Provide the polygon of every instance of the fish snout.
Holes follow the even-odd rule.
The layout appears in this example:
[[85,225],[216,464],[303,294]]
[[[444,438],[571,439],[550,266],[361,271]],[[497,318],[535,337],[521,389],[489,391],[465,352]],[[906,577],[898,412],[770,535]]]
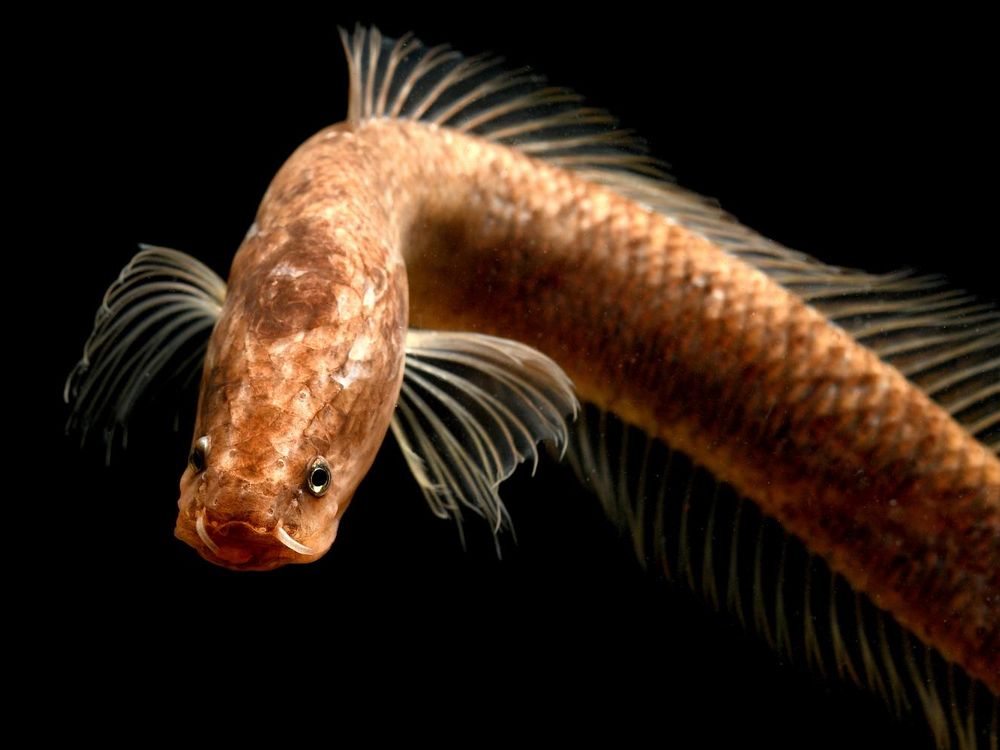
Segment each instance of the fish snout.
[[193,510],[192,514],[180,514],[175,532],[177,537],[196,549],[206,560],[232,569],[245,570],[268,570],[288,563],[307,562],[319,556],[312,548],[298,541],[293,535],[297,530],[293,527],[291,533],[280,520],[274,520],[269,524],[258,525],[241,519],[219,519],[204,507]]
[[204,478],[182,491],[175,535],[198,551],[206,560],[232,569],[251,570],[265,570],[289,563],[309,561],[319,556],[310,546],[299,540],[299,494],[274,487],[258,487],[248,483],[229,480],[224,477],[213,477],[210,472],[205,472]]
[[251,482],[208,469],[200,475],[191,495],[190,504],[193,508],[203,507],[220,522],[239,521],[259,529],[273,527],[282,518],[295,511],[301,491],[289,492],[287,487],[276,481]]

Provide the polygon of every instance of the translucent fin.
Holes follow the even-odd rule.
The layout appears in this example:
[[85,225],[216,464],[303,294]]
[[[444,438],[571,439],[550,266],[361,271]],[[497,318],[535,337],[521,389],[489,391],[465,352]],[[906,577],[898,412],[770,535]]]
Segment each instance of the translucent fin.
[[409,34],[397,40],[383,37],[378,29],[358,27],[351,33],[340,30],[350,69],[348,120],[356,124],[368,119],[388,117],[423,121],[511,146],[565,168],[609,172],[622,171],[665,177],[662,163],[650,157],[644,141],[617,127],[615,119],[603,110],[582,106],[581,97],[567,89],[547,85],[544,78],[524,68],[506,70],[503,59],[489,54],[466,57],[445,46],[427,47]]
[[572,434],[567,460],[585,484],[596,492],[609,515],[629,537],[645,565],[656,565],[671,581],[702,594],[710,604],[729,611],[787,659],[821,673],[855,683],[882,697],[890,711],[899,716],[915,711],[923,716],[937,746],[963,748],[990,747],[996,695],[907,633],[894,619],[849,585],[781,527],[685,456],[612,416],[587,405]]
[[64,399],[73,406],[66,431],[80,430],[82,442],[94,426],[102,426],[109,460],[116,430],[121,429],[124,443],[125,427],[136,404],[154,382],[171,377],[193,378],[200,370],[209,336],[220,314],[226,291],[225,282],[209,268],[192,257],[178,251],[159,247],[141,246],[141,250],[125,267],[106,293],[95,317],[94,329],[84,347],[83,357],[68,376],[64,390]]
[[548,440],[562,451],[567,443],[567,415],[575,416],[579,406],[568,378],[552,360],[522,343],[480,334],[410,330],[407,335],[405,373],[399,403],[390,426],[434,514],[443,518],[452,517],[460,521],[463,506],[484,517],[492,524],[495,533],[509,523],[509,517],[497,489],[523,460],[539,461],[535,443]]
[[925,389],[980,441],[1000,454],[1000,311],[949,288],[942,279],[901,271],[880,276],[832,266],[771,241],[738,222],[715,202],[671,183],[661,163],[649,156],[644,142],[621,128],[607,112],[582,105],[581,98],[567,89],[549,86],[542,77],[525,69],[505,70],[502,58],[486,55],[466,57],[444,46],[427,48],[409,34],[398,40],[384,38],[377,29],[357,27],[353,33],[340,32],[350,65],[350,122],[387,117],[418,120],[492,140],[580,174],[586,179],[604,185],[667,216],[762,271],[803,298]]

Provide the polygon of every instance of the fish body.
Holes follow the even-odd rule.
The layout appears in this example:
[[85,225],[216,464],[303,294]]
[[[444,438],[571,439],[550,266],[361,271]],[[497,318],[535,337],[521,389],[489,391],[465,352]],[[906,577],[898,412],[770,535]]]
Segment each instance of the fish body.
[[[407,60],[407,46],[359,33],[345,43],[352,60],[352,102],[348,122],[322,131],[300,147],[277,174],[236,257],[205,360],[191,465],[182,478],[177,534],[212,562],[246,570],[314,560],[331,546],[339,520],[391,425],[432,507],[452,511],[471,494],[473,508],[503,524],[503,510],[490,501],[500,480],[528,450],[519,435],[543,438],[570,400],[553,396],[565,371],[580,398],[686,454],[753,502],[911,633],[994,692],[1000,692],[1000,468],[995,450],[974,435],[993,436],[995,416],[981,410],[963,427],[947,409],[918,385],[922,349],[898,338],[866,345],[865,318],[886,313],[879,331],[937,326],[937,319],[908,319],[903,308],[921,299],[959,332],[919,342],[939,358],[954,348],[988,355],[965,367],[992,378],[997,316],[900,274],[882,279],[832,269],[762,240],[690,194],[646,177],[642,156],[575,152],[574,137],[589,147],[603,141],[587,135],[542,135],[512,149],[498,133],[533,134],[524,121],[501,121],[486,135],[478,131],[488,115],[462,107],[502,90],[477,76],[490,65],[433,51]],[[509,391],[496,404],[483,394],[461,404],[442,389],[479,383],[484,372]],[[501,337],[537,349],[553,362],[487,338],[411,339],[409,327]],[[405,86],[438,67],[444,71],[412,105]],[[498,351],[538,379],[511,381],[494,356]],[[991,399],[994,380],[961,395],[970,408]],[[447,406],[455,429],[424,408],[433,397]],[[323,492],[310,491],[317,460],[329,468]],[[917,351],[915,363],[896,366],[898,352]],[[602,160],[638,173],[603,172]],[[429,434],[438,429],[449,437],[441,448]],[[434,98],[465,81],[469,85],[446,98]],[[968,326],[988,342],[977,350]],[[881,282],[888,297],[868,297]]]

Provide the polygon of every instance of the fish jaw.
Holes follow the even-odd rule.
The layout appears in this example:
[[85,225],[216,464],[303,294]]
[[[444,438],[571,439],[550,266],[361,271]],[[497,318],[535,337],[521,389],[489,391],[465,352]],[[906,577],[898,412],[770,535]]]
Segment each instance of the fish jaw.
[[297,543],[308,552],[289,548],[279,537],[281,527],[258,527],[244,521],[222,521],[215,519],[204,509],[190,513],[180,513],[175,529],[175,536],[196,550],[204,560],[231,570],[246,571],[267,571],[289,564],[301,564],[313,562],[323,556],[329,549],[335,539],[339,520],[321,535],[309,540],[312,544]]
[[190,467],[182,477],[175,536],[193,548],[208,562],[233,570],[270,570],[284,565],[313,562],[326,554],[336,537],[343,505],[328,502],[304,515],[302,505],[313,499],[299,491],[271,481],[254,486],[211,469],[196,475]]

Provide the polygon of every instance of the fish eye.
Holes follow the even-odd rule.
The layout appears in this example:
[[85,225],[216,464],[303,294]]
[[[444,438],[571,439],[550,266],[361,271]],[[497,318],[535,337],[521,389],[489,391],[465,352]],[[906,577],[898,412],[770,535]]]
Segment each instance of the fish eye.
[[330,486],[331,475],[328,463],[324,457],[317,457],[310,463],[307,473],[307,488],[313,495],[318,497],[324,494]]
[[206,455],[210,446],[210,438],[207,436],[202,436],[196,441],[189,457],[189,463],[196,473],[199,473],[205,469],[206,463]]

